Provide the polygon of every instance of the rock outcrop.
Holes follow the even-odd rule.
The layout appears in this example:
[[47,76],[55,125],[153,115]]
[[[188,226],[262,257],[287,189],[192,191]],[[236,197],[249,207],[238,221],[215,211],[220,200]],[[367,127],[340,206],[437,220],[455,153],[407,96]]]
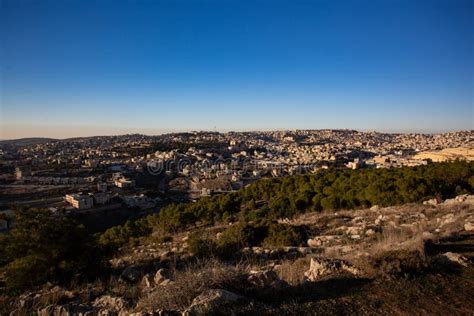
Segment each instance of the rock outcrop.
[[313,257],[310,262],[310,266],[309,270],[305,272],[305,276],[306,280],[311,281],[316,281],[326,276],[334,274],[346,273],[350,273],[355,275],[360,274],[358,270],[350,265],[346,262],[342,260],[336,259],[332,259],[320,257]]
[[201,315],[217,309],[224,304],[234,303],[245,298],[241,296],[229,291],[221,289],[212,289],[204,292],[198,296],[194,299],[191,305],[187,310],[183,312],[183,315]]

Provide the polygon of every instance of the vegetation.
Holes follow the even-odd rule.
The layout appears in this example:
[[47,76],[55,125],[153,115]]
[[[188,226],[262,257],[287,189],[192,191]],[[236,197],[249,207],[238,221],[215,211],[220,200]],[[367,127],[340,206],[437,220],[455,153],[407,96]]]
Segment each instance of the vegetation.
[[275,247],[294,246],[299,246],[304,243],[307,239],[304,233],[301,228],[285,224],[280,224],[276,223],[270,225],[268,231],[268,235],[265,239],[263,243],[267,246]]
[[241,190],[237,193],[228,193],[213,197],[203,198],[196,203],[176,204],[163,208],[157,218],[160,228],[166,231],[173,231],[182,229],[197,222],[212,224],[217,221],[222,221],[234,217],[249,221],[262,220],[273,220],[281,218],[290,217],[309,211],[318,211],[334,209],[351,209],[367,207],[374,205],[388,206],[414,202],[433,197],[448,198],[457,195],[474,191],[474,162],[455,161],[455,162],[438,163],[417,167],[407,167],[395,169],[323,170],[314,175],[303,175],[269,179],[263,179]]
[[141,236],[151,233],[152,229],[150,224],[146,219],[134,220],[136,221],[129,220],[123,225],[114,226],[107,230],[102,234],[99,235],[98,242],[105,250],[114,251],[119,247]]
[[[474,191],[474,163],[458,161],[412,168],[359,170],[324,170],[314,175],[305,175],[261,180],[237,192],[201,199],[197,202],[170,205],[162,209],[160,213],[114,227],[97,236],[92,236],[81,226],[68,217],[51,215],[48,210],[17,210],[14,227],[8,233],[0,235],[0,269],[5,273],[7,285],[10,289],[20,289],[48,282],[65,283],[77,277],[93,276],[102,265],[97,263],[105,261],[105,255],[158,229],[162,234],[192,227],[212,224],[219,221],[240,220],[230,226],[218,237],[200,232],[191,235],[188,242],[190,251],[201,256],[212,254],[224,258],[228,258],[243,248],[262,245],[275,247],[300,245],[307,237],[304,229],[277,223],[276,219],[291,217],[304,212],[334,209],[368,207],[372,205],[391,205],[419,201],[433,197],[445,198]],[[385,260],[381,260],[379,265],[384,266]]]
[[100,266],[100,259],[98,249],[83,226],[78,225],[70,219],[62,216],[51,216],[50,211],[37,209],[21,209],[16,211],[14,228],[7,234],[0,235],[0,248],[2,261],[0,267],[5,273],[7,287],[11,289],[22,289],[43,283],[47,281],[65,282],[71,280],[75,275],[85,277],[94,275]]
[[[474,162],[456,161],[452,162],[436,163],[425,166],[390,169],[364,169],[360,170],[338,169],[323,170],[313,175],[302,175],[260,180],[235,193],[228,193],[212,197],[205,197],[194,203],[172,204],[161,209],[159,214],[151,215],[135,224],[130,223],[109,229],[100,239],[102,245],[117,247],[136,237],[147,235],[153,229],[158,228],[165,232],[173,232],[185,229],[197,223],[212,225],[216,222],[237,219],[243,222],[267,223],[279,219],[293,216],[310,211],[315,211],[362,208],[377,205],[385,206],[416,202],[435,197],[446,198],[461,194],[474,192]],[[290,237],[283,243],[274,235],[267,243],[296,244],[297,236]],[[240,232],[226,232],[223,240],[230,243],[231,235]],[[272,234],[294,234],[289,232],[280,232],[272,231]],[[238,242],[248,243],[245,237]]]

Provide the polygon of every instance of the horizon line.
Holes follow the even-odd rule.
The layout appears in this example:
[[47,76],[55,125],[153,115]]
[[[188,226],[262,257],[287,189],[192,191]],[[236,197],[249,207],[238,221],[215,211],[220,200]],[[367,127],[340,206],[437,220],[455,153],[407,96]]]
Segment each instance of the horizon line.
[[84,136],[60,137],[38,136],[31,136],[11,138],[0,138],[0,141],[10,141],[28,139],[37,138],[42,139],[61,140],[65,140],[79,138],[110,137],[118,136],[137,135],[146,136],[150,137],[167,135],[189,133],[217,133],[221,134],[236,133],[247,133],[270,132],[284,132],[307,131],[321,131],[326,130],[343,131],[343,130],[367,133],[373,132],[381,134],[416,134],[435,135],[462,132],[472,132],[474,129],[455,129],[429,132],[427,131],[423,132],[419,131],[382,131],[375,129],[365,129],[343,128],[322,128],[318,129],[292,128],[286,128],[284,129],[259,129],[237,130],[206,130],[202,129],[200,130],[194,129],[170,131],[159,133],[147,133],[133,132],[110,134],[97,134]]

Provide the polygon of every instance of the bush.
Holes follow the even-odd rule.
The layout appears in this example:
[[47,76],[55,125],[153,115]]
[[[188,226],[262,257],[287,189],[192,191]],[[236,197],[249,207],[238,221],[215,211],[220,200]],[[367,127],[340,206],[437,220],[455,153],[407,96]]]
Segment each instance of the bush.
[[247,247],[253,246],[261,243],[267,234],[267,227],[262,225],[258,225],[256,226],[245,223],[239,223],[227,227],[217,240],[217,249],[218,255],[227,258],[231,257],[238,253],[242,248]]
[[370,274],[387,278],[400,276],[417,274],[428,266],[428,262],[425,256],[425,254],[417,250],[406,250],[403,249],[399,250],[393,250],[381,252],[372,256],[369,260],[368,265],[362,268]]
[[47,210],[27,209],[20,209],[15,212],[15,224],[12,230],[0,239],[0,249],[2,249],[3,265],[2,269],[5,273],[7,287],[11,289],[24,289],[47,281],[54,282],[67,282],[74,276],[78,274],[86,277],[95,275],[101,266],[102,258],[92,239],[83,226],[66,217],[54,216]]
[[188,247],[189,252],[193,255],[197,257],[206,257],[213,256],[215,252],[216,245],[211,236],[206,232],[199,231],[201,232],[195,232],[190,234],[187,241]]
[[152,229],[145,218],[140,220],[134,221],[129,220],[123,225],[115,226],[108,229],[103,233],[99,237],[98,242],[103,248],[107,250],[114,251],[127,243],[132,239],[133,239],[150,234]]
[[298,246],[305,242],[306,238],[304,233],[300,227],[296,227],[291,225],[274,223],[269,226],[268,235],[264,240],[263,243],[266,246],[276,247],[293,246]]
[[9,263],[4,269],[7,277],[6,282],[6,286],[11,289],[18,289],[31,287],[38,284],[44,283],[53,277],[53,269],[48,262],[46,256],[39,254],[35,254],[18,258]]

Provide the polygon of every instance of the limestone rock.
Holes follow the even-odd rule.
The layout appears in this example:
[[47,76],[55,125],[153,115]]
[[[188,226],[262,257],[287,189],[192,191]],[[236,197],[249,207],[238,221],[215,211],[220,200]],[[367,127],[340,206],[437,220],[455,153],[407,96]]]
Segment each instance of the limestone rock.
[[366,236],[371,236],[375,234],[375,230],[371,229],[368,229],[365,233]]
[[249,277],[248,275],[247,281],[253,286],[259,288],[270,288],[268,287],[277,288],[282,287],[287,284],[286,283],[278,277],[277,273],[275,271],[271,270],[266,270],[268,271],[251,271]]
[[467,267],[469,262],[469,260],[465,257],[457,253],[450,252],[446,252],[446,253],[441,254],[438,259],[441,261],[448,262],[461,265],[462,266]]
[[379,205],[373,205],[371,208],[370,206],[370,210],[373,211],[377,211],[381,208],[380,207]]
[[154,281],[156,285],[158,285],[162,284],[165,280],[169,280],[169,274],[166,270],[162,268],[157,271],[154,277]]
[[310,266],[309,270],[305,272],[305,276],[307,280],[311,281],[315,281],[323,277],[328,275],[341,273],[346,272],[357,275],[359,272],[357,269],[351,266],[343,260],[336,259],[332,259],[320,257],[313,257],[310,262]]
[[474,223],[468,222],[466,223],[465,223],[464,227],[465,231],[474,231]]
[[437,205],[439,204],[437,199],[435,198],[431,199],[430,199],[423,202],[423,205]]
[[153,283],[153,278],[149,275],[144,275],[142,279],[141,284],[143,287],[148,288],[152,287]]
[[182,315],[200,315],[208,312],[211,310],[216,309],[220,306],[227,303],[234,303],[238,301],[243,299],[243,297],[229,291],[221,289],[212,289],[206,291],[202,293],[194,299],[191,305]]

